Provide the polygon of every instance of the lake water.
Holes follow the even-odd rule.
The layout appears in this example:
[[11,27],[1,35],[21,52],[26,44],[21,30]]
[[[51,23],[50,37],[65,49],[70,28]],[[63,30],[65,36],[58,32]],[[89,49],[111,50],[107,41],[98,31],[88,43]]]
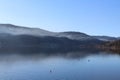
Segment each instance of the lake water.
[[120,57],[118,54],[107,52],[84,52],[80,51],[82,52],[70,52],[58,53],[60,52],[54,53],[49,53],[29,54],[17,54],[19,53],[11,54],[12,53],[2,54],[1,52],[0,59],[0,80],[120,80]]

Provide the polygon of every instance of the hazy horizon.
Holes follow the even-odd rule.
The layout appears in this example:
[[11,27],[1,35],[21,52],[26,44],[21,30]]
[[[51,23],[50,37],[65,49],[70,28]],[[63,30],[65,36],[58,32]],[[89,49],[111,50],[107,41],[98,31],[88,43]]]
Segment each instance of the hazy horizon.
[[28,1],[30,0],[19,0],[21,1],[13,0],[1,0],[0,3],[0,12],[1,10],[0,17],[0,23],[6,23],[23,26],[29,27],[38,28],[46,30],[56,32],[73,31],[82,32],[91,35],[114,36],[117,37],[119,37],[120,35],[119,31],[120,27],[120,9],[120,1],[118,0],[102,0],[98,1],[94,0],[71,0],[34,0]]

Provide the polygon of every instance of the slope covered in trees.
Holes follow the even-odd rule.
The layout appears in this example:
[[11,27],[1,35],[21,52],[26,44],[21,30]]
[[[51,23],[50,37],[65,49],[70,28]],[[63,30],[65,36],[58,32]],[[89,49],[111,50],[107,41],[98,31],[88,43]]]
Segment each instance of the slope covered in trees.
[[103,45],[102,44],[102,48],[115,50],[119,50],[120,48],[120,40],[118,40],[114,41],[108,42]]

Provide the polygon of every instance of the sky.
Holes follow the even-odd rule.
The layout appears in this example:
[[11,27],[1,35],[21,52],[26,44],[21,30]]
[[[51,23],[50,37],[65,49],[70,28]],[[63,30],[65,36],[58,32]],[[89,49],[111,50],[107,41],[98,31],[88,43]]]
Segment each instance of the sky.
[[90,35],[99,35],[116,36],[120,36],[120,0],[0,0],[0,23],[8,24],[13,24],[23,26],[39,28],[55,32],[72,31],[77,31],[89,34]]

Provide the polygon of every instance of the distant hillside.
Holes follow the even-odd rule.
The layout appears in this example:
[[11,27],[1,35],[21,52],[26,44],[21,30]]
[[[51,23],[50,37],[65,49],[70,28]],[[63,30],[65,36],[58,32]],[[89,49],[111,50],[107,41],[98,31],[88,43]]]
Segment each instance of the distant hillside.
[[39,37],[44,36],[59,37],[64,37],[74,40],[95,40],[97,39],[93,37],[84,33],[78,32],[52,32],[45,30],[37,28],[33,28],[18,26],[10,24],[0,24],[0,34],[4,34],[19,35],[28,35],[35,36]]
[[97,39],[91,36],[84,33],[78,32],[74,32],[70,31],[68,32],[61,32],[56,35],[58,37],[66,37],[73,40],[83,40],[81,41],[86,40],[97,40]]
[[10,49],[14,48],[12,49],[17,48],[31,48],[46,49],[54,49],[52,50],[59,49],[73,49],[88,48],[93,48],[97,45],[102,43],[101,41],[97,40],[92,40],[84,41],[74,40],[63,37],[58,37],[44,36],[40,37],[27,35],[13,35],[5,34],[3,35],[4,34],[0,35],[0,48],[6,48]]
[[103,45],[102,44],[102,48],[115,50],[120,50],[120,40],[115,40],[117,41],[113,41],[107,42]]
[[93,36],[93,37],[102,41],[111,41],[118,40],[118,38],[116,37],[104,36]]
[[33,28],[18,26],[10,24],[0,24],[0,33],[5,33],[15,35],[26,35],[39,36],[52,36],[56,34],[53,32],[48,31],[41,29],[37,28]]
[[78,32],[71,32],[73,31],[65,32],[52,32],[45,30],[37,28],[33,28],[18,26],[10,24],[0,24],[0,48],[10,48],[8,49],[13,48],[32,48],[34,47],[40,49],[40,48],[43,49],[72,49],[89,48],[93,48],[97,45],[103,43],[103,41],[97,39],[92,36],[88,35],[84,33]]

